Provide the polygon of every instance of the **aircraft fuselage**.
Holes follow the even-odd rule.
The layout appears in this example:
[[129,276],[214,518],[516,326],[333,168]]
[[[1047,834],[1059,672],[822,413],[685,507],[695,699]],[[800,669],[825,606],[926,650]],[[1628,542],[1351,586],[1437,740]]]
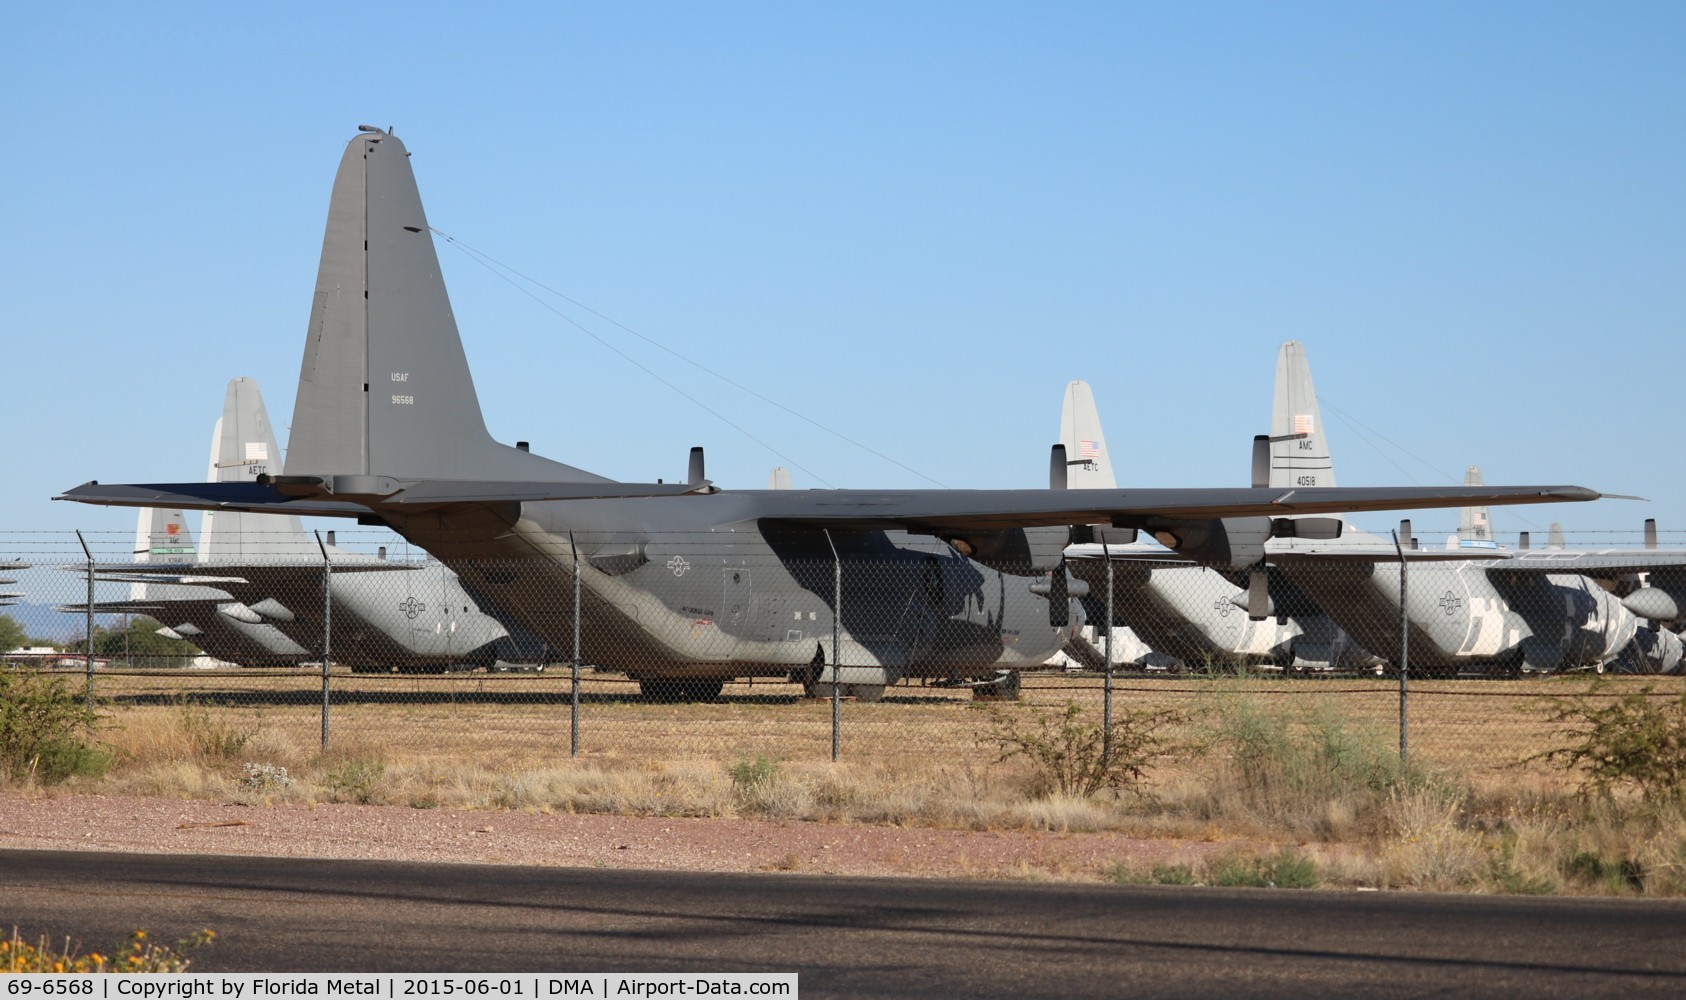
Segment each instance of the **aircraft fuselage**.
[[[819,664],[882,668],[889,683],[904,677],[977,677],[1042,663],[1083,625],[1081,605],[1068,596],[1064,625],[1051,624],[1047,574],[1058,571],[1065,530],[1014,532],[1029,539],[1015,557],[986,561],[968,558],[940,539],[897,531],[821,529],[756,515],[764,509],[757,491],[706,497],[653,497],[637,500],[535,502],[457,515],[387,516],[395,529],[457,571],[469,593],[505,618],[521,622],[564,656],[573,647],[573,572],[578,565],[582,607],[581,651],[584,661],[624,671],[635,678],[789,676]],[[832,652],[834,620],[838,623],[837,654]]]

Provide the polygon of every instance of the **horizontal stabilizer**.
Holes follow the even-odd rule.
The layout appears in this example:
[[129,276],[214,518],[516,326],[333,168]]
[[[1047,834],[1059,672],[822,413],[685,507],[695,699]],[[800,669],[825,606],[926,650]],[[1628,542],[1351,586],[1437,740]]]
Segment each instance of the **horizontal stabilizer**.
[[296,495],[297,485],[289,484],[285,493],[274,482],[140,484],[106,485],[91,481],[54,498],[108,506],[165,506],[183,509],[245,511],[359,518],[388,505],[417,508],[435,505],[531,502],[559,500],[661,497],[711,491],[709,484],[644,484],[603,481],[563,483],[440,481],[402,484],[392,493],[359,501],[337,499],[321,485],[308,495]]

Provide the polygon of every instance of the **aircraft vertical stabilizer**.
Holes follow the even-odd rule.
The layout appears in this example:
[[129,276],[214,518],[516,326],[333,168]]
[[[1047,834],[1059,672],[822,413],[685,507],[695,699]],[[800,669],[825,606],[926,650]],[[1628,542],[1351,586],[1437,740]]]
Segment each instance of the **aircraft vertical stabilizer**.
[[[134,557],[136,562],[191,563],[195,552],[192,534],[186,523],[184,511],[158,508],[141,508],[138,513]],[[147,583],[135,581],[130,588],[130,600],[145,601],[148,596]]]
[[1304,347],[1297,340],[1283,342],[1279,350],[1270,431],[1271,440],[1270,486],[1274,488],[1311,486],[1332,487],[1337,485],[1321,416]]
[[[207,482],[252,482],[261,474],[277,472],[282,458],[257,382],[239,376],[228,383],[222,414],[213,428]],[[199,554],[201,561],[259,560],[273,558],[319,558],[319,550],[296,515],[242,513],[237,511],[206,511]]]
[[293,417],[285,474],[309,476],[384,476],[403,479],[604,482],[603,478],[492,440],[486,430],[405,145],[390,134],[365,125],[347,147],[334,182]]
[[[1460,519],[1457,538],[1461,544],[1472,543],[1472,547],[1491,547],[1495,544],[1491,526],[1489,507],[1484,506],[1460,507]],[[1463,482],[1467,486],[1480,486],[1484,484],[1481,470],[1476,465],[1467,467]]]
[[1059,441],[1065,446],[1068,461],[1067,484],[1070,489],[1116,489],[1116,482],[1092,391],[1087,382],[1075,380],[1068,383],[1063,400]]

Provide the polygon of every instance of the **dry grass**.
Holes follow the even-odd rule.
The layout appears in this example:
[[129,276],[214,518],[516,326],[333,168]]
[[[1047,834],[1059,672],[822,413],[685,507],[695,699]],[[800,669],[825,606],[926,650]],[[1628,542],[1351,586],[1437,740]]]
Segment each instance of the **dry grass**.
[[[1574,777],[1528,760],[1558,739],[1537,707],[1544,695],[1584,691],[1587,679],[1413,682],[1411,692],[1411,769],[1397,765],[1397,685],[1369,680],[1133,679],[1117,683],[1114,697],[1135,710],[1173,709],[1187,720],[1167,736],[1182,749],[1150,774],[1149,796],[1054,797],[1032,793],[1033,775],[1021,764],[991,765],[987,715],[965,692],[931,687],[897,688],[882,703],[843,705],[842,763],[831,763],[831,705],[802,699],[791,684],[733,685],[716,704],[646,704],[621,677],[584,675],[578,757],[570,757],[569,679],[552,675],[334,676],[329,749],[321,749],[321,677],[311,673],[191,672],[100,677],[100,694],[116,705],[103,736],[119,762],[100,790],[248,802],[354,801],[441,808],[822,820],[974,829],[1115,830],[1139,836],[1211,841],[1258,839],[1296,845],[1304,857],[1236,860],[1230,874],[1191,868],[1115,873],[1125,881],[1200,881],[1312,864],[1323,884],[1492,892],[1686,893],[1686,812],[1619,799],[1593,804],[1574,795]],[[1095,679],[1051,676],[1026,679],[1024,703],[995,711],[1060,710],[1070,701],[1098,719],[1102,692]],[[1615,680],[1612,695],[1657,678]]]

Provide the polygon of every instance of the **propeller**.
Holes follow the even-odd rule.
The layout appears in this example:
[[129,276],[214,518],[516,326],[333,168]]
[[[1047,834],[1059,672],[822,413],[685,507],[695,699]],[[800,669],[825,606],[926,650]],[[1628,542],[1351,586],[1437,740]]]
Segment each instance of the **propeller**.
[[1065,490],[1068,486],[1068,470],[1067,451],[1064,443],[1052,445],[1050,456],[1049,477],[1049,488],[1053,490]]
[[[1049,625],[1056,628],[1065,628],[1070,622],[1070,596],[1067,581],[1066,564],[1063,557],[1051,573],[1048,599],[1049,603]],[[1062,453],[1064,446],[1056,446]]]
[[704,449],[700,446],[695,446],[690,449],[687,482],[694,485],[702,483],[705,479]]
[[1658,535],[1656,518],[1647,518],[1644,523],[1644,548],[1649,549],[1656,549],[1658,546]]
[[1271,438],[1267,435],[1256,435],[1252,441],[1251,487],[1263,488],[1270,486],[1270,471],[1271,457],[1270,450]]
[[1271,615],[1272,610],[1268,587],[1268,575],[1266,566],[1263,562],[1253,565],[1249,571],[1247,601],[1247,613],[1249,618],[1256,621],[1265,619]]

